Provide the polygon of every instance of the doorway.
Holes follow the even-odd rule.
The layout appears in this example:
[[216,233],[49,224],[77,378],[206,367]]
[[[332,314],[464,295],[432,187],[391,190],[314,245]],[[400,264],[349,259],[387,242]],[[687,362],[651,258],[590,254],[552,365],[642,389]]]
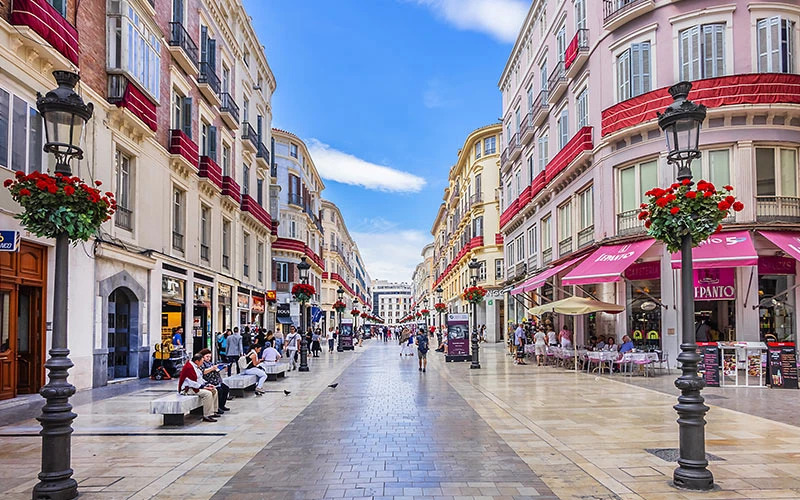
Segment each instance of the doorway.
[[132,307],[136,306],[133,294],[127,288],[121,287],[115,290],[109,295],[108,304],[108,327],[107,336],[108,362],[107,366],[108,374],[108,380],[136,376],[137,367],[131,368],[130,363],[131,345],[136,343],[131,340],[135,333],[131,323],[131,315]]

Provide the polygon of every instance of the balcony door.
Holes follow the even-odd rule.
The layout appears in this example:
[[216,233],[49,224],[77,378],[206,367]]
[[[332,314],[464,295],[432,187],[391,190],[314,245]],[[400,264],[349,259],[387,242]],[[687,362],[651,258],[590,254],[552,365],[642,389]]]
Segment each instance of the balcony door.
[[184,13],[185,11],[184,0],[173,0],[173,17],[172,21],[179,23],[184,24]]

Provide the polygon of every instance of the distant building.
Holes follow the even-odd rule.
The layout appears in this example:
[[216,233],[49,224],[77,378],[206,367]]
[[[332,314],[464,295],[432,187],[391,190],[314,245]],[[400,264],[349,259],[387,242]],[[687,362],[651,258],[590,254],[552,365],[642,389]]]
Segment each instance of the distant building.
[[375,280],[372,284],[373,314],[383,318],[388,326],[396,326],[400,324],[400,320],[413,311],[413,298],[411,285],[407,283],[390,282],[385,280]]

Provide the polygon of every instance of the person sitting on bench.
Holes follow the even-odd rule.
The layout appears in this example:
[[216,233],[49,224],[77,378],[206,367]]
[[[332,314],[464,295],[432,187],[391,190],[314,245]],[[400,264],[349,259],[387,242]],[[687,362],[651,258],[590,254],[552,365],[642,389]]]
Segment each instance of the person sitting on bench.
[[193,394],[199,396],[201,402],[203,407],[203,421],[208,422],[217,422],[216,417],[222,416],[218,409],[218,400],[216,388],[212,385],[205,382],[203,378],[201,367],[203,363],[203,356],[198,353],[193,356],[191,361],[187,361],[180,372],[178,386],[180,394]]
[[230,411],[226,405],[228,398],[230,389],[223,381],[220,375],[220,371],[226,364],[211,364],[212,353],[210,349],[204,348],[197,353],[203,357],[203,363],[201,367],[204,379],[207,383],[212,385],[217,389],[218,401],[218,410],[220,413]]

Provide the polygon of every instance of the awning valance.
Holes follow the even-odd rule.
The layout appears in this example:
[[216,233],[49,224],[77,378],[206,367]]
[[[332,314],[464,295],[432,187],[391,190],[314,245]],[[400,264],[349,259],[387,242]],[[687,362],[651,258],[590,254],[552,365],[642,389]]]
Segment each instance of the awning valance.
[[540,288],[549,278],[556,275],[584,258],[583,256],[572,259],[554,267],[544,271],[531,278],[524,283],[524,291],[527,292]]
[[[752,238],[749,231],[735,231],[723,233],[717,233],[711,236],[697,247],[693,248],[692,257],[694,269],[724,268],[752,266],[758,264],[758,256],[753,244]],[[681,268],[681,252],[671,254],[672,268]]]
[[800,232],[763,231],[759,231],[759,233],[782,250],[787,254],[797,260],[800,260]]
[[608,282],[614,282],[621,279],[621,274],[652,246],[655,240],[650,239],[637,242],[602,246],[562,279],[563,285],[578,285]]

